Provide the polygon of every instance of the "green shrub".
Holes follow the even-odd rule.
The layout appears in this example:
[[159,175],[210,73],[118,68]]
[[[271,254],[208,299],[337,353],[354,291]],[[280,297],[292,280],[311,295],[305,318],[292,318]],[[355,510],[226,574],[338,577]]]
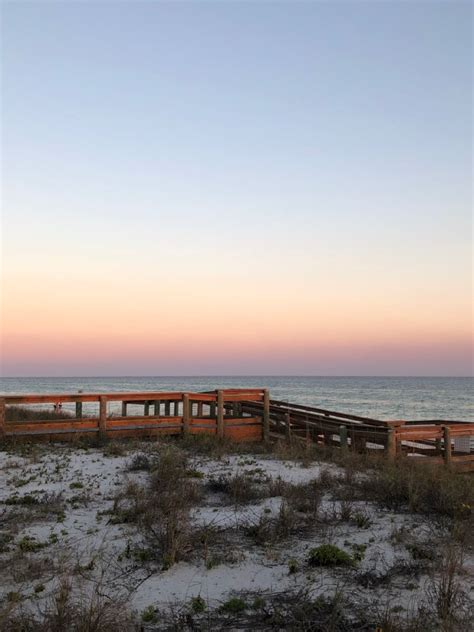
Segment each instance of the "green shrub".
[[299,565],[297,560],[292,558],[288,562],[288,568],[289,574],[295,574],[299,569]]
[[233,597],[229,599],[222,605],[221,610],[228,613],[237,614],[242,612],[246,610],[247,606],[246,602],[242,599],[237,597]]
[[353,558],[346,552],[334,545],[330,544],[325,544],[310,550],[309,555],[309,563],[313,566],[348,566],[353,564]]
[[204,599],[199,595],[197,596],[192,598],[191,603],[191,607],[194,613],[201,613],[205,611],[206,607],[206,603]]
[[148,623],[155,622],[156,618],[155,610],[153,606],[148,606],[142,613],[141,617],[143,622]]

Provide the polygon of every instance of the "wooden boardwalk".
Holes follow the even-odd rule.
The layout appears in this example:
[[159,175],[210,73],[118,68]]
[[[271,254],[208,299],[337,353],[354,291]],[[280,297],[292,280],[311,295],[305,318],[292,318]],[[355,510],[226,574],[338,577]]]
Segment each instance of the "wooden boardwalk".
[[[441,420],[419,421],[392,420],[386,421],[270,399],[269,389],[224,389],[201,393],[177,392],[44,394],[32,395],[11,395],[0,397],[0,441],[20,439],[41,439],[63,440],[92,435],[101,438],[205,433],[238,441],[267,441],[276,440],[313,442],[344,450],[384,453],[389,459],[406,457],[424,463],[444,464],[462,471],[474,471],[474,424],[466,421],[454,422]],[[27,407],[44,411],[44,418],[11,419],[15,407]],[[58,411],[64,406],[63,412],[71,408],[71,415],[51,415],[51,409]]]

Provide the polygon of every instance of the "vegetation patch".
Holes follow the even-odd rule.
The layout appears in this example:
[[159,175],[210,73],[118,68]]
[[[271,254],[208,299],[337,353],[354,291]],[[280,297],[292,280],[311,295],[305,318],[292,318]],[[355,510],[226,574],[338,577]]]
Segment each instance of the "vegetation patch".
[[353,565],[354,561],[353,557],[345,551],[332,544],[325,544],[311,549],[309,553],[308,560],[309,564],[313,566],[322,566],[326,567],[331,566],[349,566]]

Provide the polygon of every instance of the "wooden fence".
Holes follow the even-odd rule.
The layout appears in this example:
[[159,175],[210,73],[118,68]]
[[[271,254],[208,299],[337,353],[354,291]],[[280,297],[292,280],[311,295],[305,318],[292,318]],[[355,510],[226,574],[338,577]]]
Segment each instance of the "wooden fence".
[[[209,393],[172,392],[68,394],[4,396],[0,398],[0,439],[17,437],[57,439],[68,439],[82,435],[94,434],[100,438],[168,434],[208,433],[221,437],[228,437],[238,441],[259,441],[263,439],[263,413],[255,416],[243,412],[240,405],[242,401],[261,403],[263,411],[268,409],[269,395],[266,389],[242,389],[238,390],[219,390]],[[54,416],[44,410],[44,419],[8,420],[8,406],[28,407],[41,405],[63,410],[65,404],[75,404],[75,416]],[[86,410],[84,405],[99,407],[96,416]],[[143,414],[135,414],[138,407]],[[130,408],[135,409],[129,415]]]
[[[268,437],[275,439],[284,439],[288,441],[302,440],[353,451],[381,453],[390,459],[406,457],[427,464],[445,464],[461,471],[474,471],[474,423],[439,420],[431,421],[416,421],[394,420],[386,421],[270,399],[268,414],[269,424]],[[243,410],[249,414],[257,416],[262,414],[262,404],[258,402],[248,402],[243,404]],[[464,444],[460,450],[458,439],[465,438]]]
[[[179,435],[205,433],[240,441],[280,440],[313,442],[346,450],[383,453],[390,459],[406,457],[424,463],[442,463],[462,471],[474,471],[474,424],[470,422],[382,420],[270,399],[269,389],[223,389],[200,393],[170,392],[21,395],[0,397],[0,440],[14,437],[57,439],[66,439],[91,434],[101,438],[169,434]],[[57,410],[63,405],[73,407],[74,416],[48,418],[46,409],[44,419],[8,420],[8,407],[53,407]],[[96,414],[90,412],[95,406]]]

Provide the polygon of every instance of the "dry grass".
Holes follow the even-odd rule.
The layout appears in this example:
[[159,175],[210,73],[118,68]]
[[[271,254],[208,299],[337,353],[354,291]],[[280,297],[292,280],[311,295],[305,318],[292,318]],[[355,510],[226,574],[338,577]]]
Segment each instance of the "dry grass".
[[359,477],[355,483],[355,487],[359,497],[365,500],[372,500],[391,509],[397,509],[406,508],[414,512],[439,515],[464,520],[472,519],[474,512],[474,486],[472,476],[456,473],[441,467],[414,464],[404,461],[392,463],[386,462],[371,470],[368,476]]
[[74,418],[72,414],[66,411],[61,410],[57,411],[45,408],[40,409],[38,408],[31,408],[20,406],[6,406],[6,421],[9,422],[26,421],[45,420],[68,419]]
[[106,594],[103,586],[96,586],[95,590],[83,591],[72,585],[70,577],[65,576],[61,578],[55,592],[37,614],[24,608],[19,604],[9,603],[0,613],[0,629],[4,632],[115,632],[132,632],[141,628],[135,623],[127,603],[127,597],[121,594],[114,595]]
[[169,444],[160,453],[153,470],[147,488],[131,481],[116,497],[114,504],[114,522],[135,522],[143,535],[150,552],[149,557],[160,559],[164,569],[168,568],[178,561],[187,557],[192,549],[193,537],[190,520],[190,510],[201,498],[201,487],[191,475],[187,465],[187,453]]

